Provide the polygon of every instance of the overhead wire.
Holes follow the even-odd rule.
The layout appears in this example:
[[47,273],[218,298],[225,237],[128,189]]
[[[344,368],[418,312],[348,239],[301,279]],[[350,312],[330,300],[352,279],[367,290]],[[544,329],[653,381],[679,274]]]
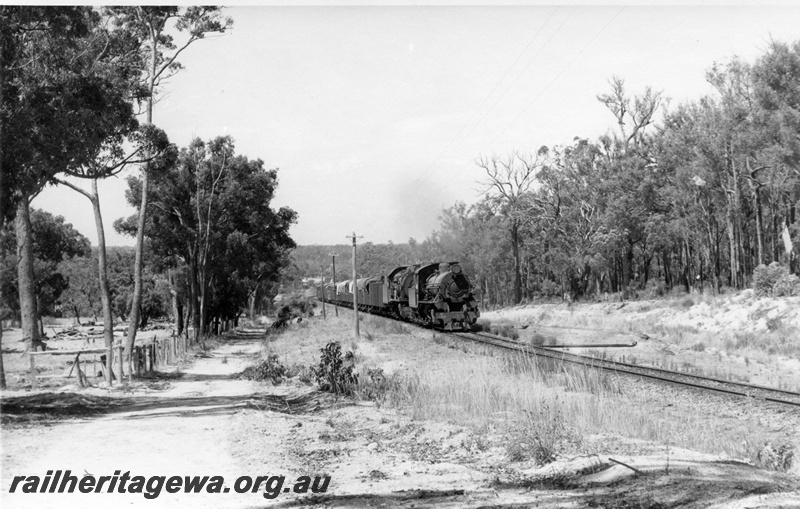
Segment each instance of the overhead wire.
[[[555,14],[559,9],[558,5],[550,14],[541,27],[536,31],[534,35],[523,48],[512,63],[506,70],[502,77],[498,80],[492,89],[484,98],[471,115],[437,156],[426,168],[423,173],[426,173],[435,166],[442,156],[452,149],[453,143],[458,139],[461,134],[473,120],[481,109],[500,86],[528,49],[541,34]],[[541,47],[523,70],[523,72],[531,65],[533,61],[553,36]],[[518,80],[522,73],[519,73],[500,98],[504,96],[508,89]],[[485,118],[485,114],[478,122],[478,124]],[[490,110],[499,102],[495,101]],[[563,26],[563,21],[556,32]],[[474,131],[474,126],[470,133]]]
[[495,102],[484,114],[464,138],[464,139],[468,138],[477,127],[499,103],[505,96],[519,79],[533,63],[540,53],[547,47],[550,42],[560,31],[564,25],[569,19],[577,8],[576,4],[564,19],[556,30],[548,39],[545,43],[537,52],[529,62],[516,77]]
[[[448,144],[448,146],[459,137],[463,131],[473,120],[484,105],[499,87],[514,67],[531,45],[539,36],[555,14],[560,9],[556,6],[540,29],[536,31],[534,35],[508,68],[504,74],[491,90],[484,98],[469,118],[454,136],[452,140]],[[512,83],[512,86],[519,78],[519,74]],[[530,66],[531,60],[522,72]],[[535,59],[541,49],[533,58]]]
[[594,41],[619,15],[627,6],[622,6],[584,46],[566,65],[562,67],[558,74],[521,110],[518,115],[507,124],[499,134],[482,148],[479,152],[484,152],[486,148],[495,143],[508,129],[512,125],[549,89],[552,84],[556,82],[571,64],[586,51],[586,50]]

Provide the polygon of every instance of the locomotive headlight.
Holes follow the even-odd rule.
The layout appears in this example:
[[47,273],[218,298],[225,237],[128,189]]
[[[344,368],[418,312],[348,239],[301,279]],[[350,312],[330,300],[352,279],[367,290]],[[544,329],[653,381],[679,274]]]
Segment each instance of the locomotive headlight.
[[457,274],[461,273],[461,267],[458,265],[451,265],[450,270],[453,274]]

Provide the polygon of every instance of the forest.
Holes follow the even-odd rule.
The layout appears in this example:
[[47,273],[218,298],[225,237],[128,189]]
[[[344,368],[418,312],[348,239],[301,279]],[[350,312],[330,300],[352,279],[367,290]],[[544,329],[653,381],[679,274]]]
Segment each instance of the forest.
[[[470,175],[482,175],[485,192],[476,204],[457,203],[441,212],[441,227],[421,242],[361,246],[358,262],[359,276],[381,274],[395,266],[444,259],[462,261],[486,307],[504,306],[549,297],[577,299],[654,297],[692,291],[717,293],[750,287],[758,277],[775,280],[778,295],[800,294],[798,254],[800,231],[797,210],[800,193],[800,43],[772,42],[766,51],[752,63],[733,56],[726,62],[710,62],[706,77],[713,93],[682,104],[671,104],[665,92],[648,88],[636,95],[627,90],[623,78],[611,77],[608,90],[596,97],[607,109],[616,128],[595,139],[577,136],[570,145],[515,151],[505,155],[478,156]],[[330,277],[330,251],[350,257],[350,246],[314,246],[295,251],[295,276]],[[349,258],[340,263],[349,270]],[[345,273],[337,280],[353,277]]]

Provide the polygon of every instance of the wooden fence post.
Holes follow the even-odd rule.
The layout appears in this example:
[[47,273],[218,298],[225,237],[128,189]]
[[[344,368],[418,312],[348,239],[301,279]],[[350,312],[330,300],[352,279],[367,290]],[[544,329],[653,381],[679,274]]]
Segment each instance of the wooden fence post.
[[80,363],[80,353],[78,353],[75,358],[73,366],[77,371],[77,376],[79,384],[79,387],[83,388],[87,386],[84,381],[84,376],[81,370]]
[[121,345],[117,347],[118,353],[118,368],[119,374],[118,379],[121,384],[124,383],[123,357],[124,346]]

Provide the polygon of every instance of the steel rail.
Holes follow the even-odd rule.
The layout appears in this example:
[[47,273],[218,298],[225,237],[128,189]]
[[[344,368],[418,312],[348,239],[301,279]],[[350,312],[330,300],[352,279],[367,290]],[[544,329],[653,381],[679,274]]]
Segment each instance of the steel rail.
[[[724,379],[704,375],[700,375],[669,370],[653,366],[644,366],[620,361],[616,361],[605,359],[597,359],[608,362],[612,362],[618,365],[634,369],[646,369],[667,374],[676,374],[702,380],[748,388],[785,394],[800,397],[800,392],[792,391],[785,389]],[[597,358],[589,356],[582,356],[578,354],[570,353],[565,353],[565,355],[572,355],[577,357],[590,358]],[[543,345],[542,348],[561,348],[557,346]]]
[[[780,404],[800,407],[800,401],[796,401],[751,394],[745,392],[686,381],[641,372],[645,370],[673,376],[684,377],[747,388],[754,390],[777,393],[800,397],[800,393],[782,389],[721,379],[666,370],[662,368],[643,366],[594,357],[553,350],[546,346],[526,345],[503,337],[481,332],[462,332],[438,331],[445,334],[449,334],[468,340],[480,342],[503,348],[586,366],[666,382],[742,397],[758,399]],[[401,322],[409,325],[423,327],[423,325],[394,317],[387,314],[381,314],[373,313],[359,306],[362,312]],[[329,299],[323,299],[327,302],[334,303]]]
[[[642,371],[654,371],[687,378],[706,378],[689,374],[660,369],[615,362],[610,360],[550,350],[545,347],[521,344],[501,337],[483,333],[451,333],[457,337],[520,352],[601,369],[686,386],[747,398],[752,398],[790,406],[800,406],[800,401],[787,400],[768,396],[756,395],[745,392],[672,378],[644,372]],[[767,388],[722,380],[719,382],[750,387],[756,390],[780,392],[800,396],[800,394],[780,389]]]

